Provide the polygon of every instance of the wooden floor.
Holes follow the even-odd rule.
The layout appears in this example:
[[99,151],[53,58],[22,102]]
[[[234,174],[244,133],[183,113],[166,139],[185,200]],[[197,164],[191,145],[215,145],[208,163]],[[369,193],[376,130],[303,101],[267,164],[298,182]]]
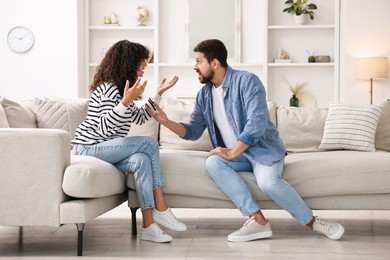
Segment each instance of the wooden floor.
[[21,246],[18,242],[19,236],[19,227],[12,227],[0,226],[0,259],[148,259],[286,259],[290,260],[321,259],[390,259],[390,212],[372,211],[319,211],[314,213],[321,217],[338,221],[344,225],[346,231],[342,240],[332,241],[311,231],[295,222],[285,211],[263,211],[269,219],[274,233],[273,238],[243,243],[231,243],[227,241],[227,235],[240,227],[246,219],[236,210],[217,210],[173,209],[175,215],[188,225],[189,229],[185,232],[166,231],[175,238],[171,243],[159,244],[143,241],[131,235],[130,220],[130,213],[126,203],[88,223],[85,228],[84,235],[84,254],[82,258],[76,256],[76,240],[77,234],[75,225],[66,225],[59,228],[35,227],[24,227],[23,232],[23,242]]

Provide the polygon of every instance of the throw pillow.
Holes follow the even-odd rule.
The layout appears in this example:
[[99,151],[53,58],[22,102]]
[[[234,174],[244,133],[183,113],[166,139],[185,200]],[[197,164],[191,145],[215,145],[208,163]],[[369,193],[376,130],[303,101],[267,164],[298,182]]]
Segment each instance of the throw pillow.
[[378,123],[376,132],[375,141],[375,148],[379,150],[382,150],[390,152],[390,100],[386,100],[382,105],[382,113]]
[[337,150],[341,149],[363,151],[375,151],[375,135],[378,122],[381,115],[382,108],[381,106],[373,105],[365,107],[361,107],[332,102],[329,107],[329,111],[327,117],[324,128],[324,134],[319,149],[332,150]]
[[8,123],[11,128],[37,128],[36,119],[35,114],[26,106],[22,105],[23,102],[16,102],[8,99],[4,97],[0,97],[0,104],[4,109],[7,119]]
[[288,152],[315,152],[320,150],[318,148],[321,142],[323,135],[325,122],[327,117],[328,109],[326,108],[289,107],[279,107],[277,110],[277,124],[280,136]]
[[0,128],[8,128],[11,126],[9,126],[5,111],[1,104],[0,105]]
[[88,99],[45,99],[35,98],[34,101],[35,103],[38,125],[39,128],[48,128],[61,129],[70,132],[72,139],[77,128],[80,124],[85,118],[88,110]]
[[[208,133],[206,129],[202,136],[196,141],[191,141],[183,139],[178,136],[170,130],[165,127],[161,125],[160,128],[160,144],[161,148],[166,149],[193,150],[211,151],[212,147]],[[162,108],[170,119],[174,121],[181,122],[188,122],[190,116],[193,110],[194,106],[194,101],[192,100],[185,101],[171,98],[167,98],[162,105]]]

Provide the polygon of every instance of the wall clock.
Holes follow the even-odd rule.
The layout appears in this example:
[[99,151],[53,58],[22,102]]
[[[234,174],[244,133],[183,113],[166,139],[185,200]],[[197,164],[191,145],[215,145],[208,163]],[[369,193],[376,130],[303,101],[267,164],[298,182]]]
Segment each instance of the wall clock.
[[31,49],[34,43],[34,36],[32,32],[27,28],[23,26],[16,26],[10,30],[7,37],[9,48],[13,51],[19,53],[25,52]]

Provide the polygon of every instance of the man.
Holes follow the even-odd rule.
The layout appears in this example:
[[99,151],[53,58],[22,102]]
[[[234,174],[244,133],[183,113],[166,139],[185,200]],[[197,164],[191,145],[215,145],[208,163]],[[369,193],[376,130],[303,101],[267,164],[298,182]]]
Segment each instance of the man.
[[236,172],[241,171],[250,171],[255,175],[257,183],[260,189],[267,194],[282,208],[288,212],[300,223],[334,240],[340,239],[344,232],[343,226],[338,223],[328,222],[313,216],[312,212],[297,193],[282,177],[283,168],[286,151],[275,125],[271,122],[267,106],[265,90],[259,78],[250,72],[234,70],[227,65],[227,50],[223,43],[216,39],[201,41],[194,49],[195,53],[195,65],[194,69],[198,74],[199,81],[205,84],[197,95],[194,110],[188,123],[182,123],[171,121],[158,105],[156,111],[148,110],[152,117],[182,138],[189,140],[197,140],[207,127],[214,149],[209,152],[206,162],[206,168],[209,174],[216,184],[233,202],[244,216],[250,217],[241,228],[228,236],[228,241],[235,242],[241,242],[270,237],[272,233],[270,224],[261,211],[259,206],[243,180]]

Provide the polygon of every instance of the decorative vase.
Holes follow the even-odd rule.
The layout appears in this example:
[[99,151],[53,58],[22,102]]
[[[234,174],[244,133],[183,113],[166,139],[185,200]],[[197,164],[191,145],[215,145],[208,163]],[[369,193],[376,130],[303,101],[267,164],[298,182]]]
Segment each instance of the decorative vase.
[[297,98],[295,94],[293,94],[289,101],[290,102],[290,106],[293,107],[298,107],[299,103],[299,99]]
[[306,16],[304,15],[299,15],[293,14],[294,23],[298,25],[301,25],[305,23],[306,21]]

